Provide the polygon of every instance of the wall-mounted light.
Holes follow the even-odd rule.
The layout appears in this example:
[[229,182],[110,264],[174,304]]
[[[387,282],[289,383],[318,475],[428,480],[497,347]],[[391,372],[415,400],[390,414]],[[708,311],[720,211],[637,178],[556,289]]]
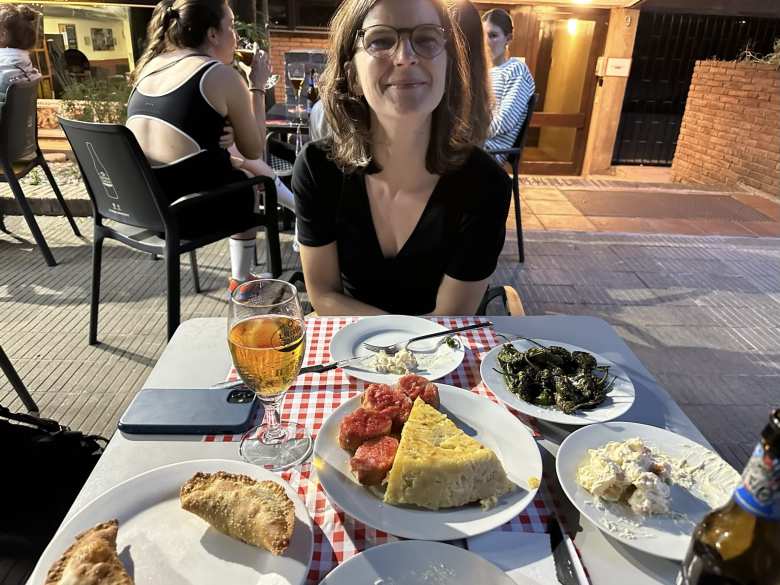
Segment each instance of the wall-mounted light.
[[567,20],[567,30],[569,34],[569,35],[573,36],[577,34],[578,19],[574,18],[571,18]]

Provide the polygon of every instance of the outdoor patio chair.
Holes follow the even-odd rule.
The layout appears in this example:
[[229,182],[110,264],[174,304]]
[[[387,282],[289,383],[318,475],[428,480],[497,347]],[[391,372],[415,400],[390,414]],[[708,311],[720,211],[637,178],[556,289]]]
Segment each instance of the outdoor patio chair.
[[22,381],[8,357],[0,345],[0,367],[13,388],[30,414],[38,416],[40,410]]
[[511,165],[512,171],[512,186],[518,247],[519,263],[524,263],[524,250],[522,229],[519,181],[519,168],[530,122],[535,109],[537,99],[537,95],[533,94],[528,101],[527,111],[526,116],[514,143],[511,149],[491,149],[486,151],[493,155],[508,155],[507,162]]
[[[58,118],[75,154],[93,207],[94,227],[93,260],[89,339],[90,346],[96,344],[103,239],[111,238],[139,251],[164,256],[166,264],[167,279],[168,339],[172,336],[180,322],[180,270],[179,255],[190,251],[196,292],[200,292],[195,250],[256,226],[263,226],[266,230],[270,270],[275,277],[282,273],[275,186],[271,178],[260,176],[226,185],[213,190],[185,195],[170,203],[160,187],[144,154],[132,133],[123,125],[82,122]],[[182,212],[195,212],[205,204],[234,192],[262,183],[265,189],[265,208],[263,213],[244,216],[237,215],[230,225],[216,227],[205,233],[188,234],[186,239],[180,235],[186,226],[180,225],[179,216]]]
[[[294,146],[280,140],[279,134],[275,132],[269,132],[266,137],[266,161],[272,168],[276,174],[288,188],[291,188],[292,175],[294,163],[296,158]],[[293,211],[285,207],[280,206],[280,214],[284,230],[292,229],[295,218]]]
[[[38,80],[17,83],[10,86],[5,103],[0,114],[0,182],[8,183],[30,230],[48,266],[56,266],[56,262],[39,227],[19,181],[37,167],[41,167],[75,235],[81,237],[79,230],[45,159],[38,145],[37,134],[37,92]],[[6,232],[1,211],[0,211],[0,228]]]

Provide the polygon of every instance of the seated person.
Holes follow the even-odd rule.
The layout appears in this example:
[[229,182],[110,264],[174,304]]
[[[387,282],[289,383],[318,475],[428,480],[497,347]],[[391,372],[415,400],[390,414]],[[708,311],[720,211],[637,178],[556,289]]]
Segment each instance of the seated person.
[[[249,76],[250,88],[232,67],[236,42],[232,11],[224,0],[163,0],[155,6],[148,30],[148,45],[133,74],[134,88],[129,100],[127,125],[137,138],[167,196],[172,201],[183,195],[214,188],[246,179],[247,175],[260,174],[273,177],[273,171],[261,161],[265,138],[265,83],[269,74],[268,57],[260,50],[254,57]],[[258,208],[255,189],[249,188],[226,195],[223,201],[216,202],[209,213],[190,214],[181,218],[182,230],[202,231],[210,226],[233,224],[236,217],[246,217],[249,225]],[[256,227],[230,238],[231,269],[230,290],[249,277],[249,268],[254,257]],[[226,146],[234,140],[239,156],[234,165],[252,167],[250,171],[235,168]],[[232,129],[221,142],[226,124]]]
[[0,117],[2,113],[2,107],[5,103],[8,90],[12,85],[21,81],[32,81],[41,77],[37,69],[33,67],[28,51],[36,45],[39,13],[28,6],[9,4],[0,4]]
[[325,114],[322,100],[320,98],[312,107],[309,116],[309,136],[312,141],[320,140],[330,135],[330,129],[325,118]]
[[[486,40],[494,65],[489,72],[495,100],[493,117],[489,130],[489,136],[485,144],[486,149],[505,149],[512,148],[527,114],[528,101],[535,92],[535,85],[529,69],[522,60],[514,57],[507,58],[507,46],[512,39],[513,25],[511,17],[504,9],[491,9],[482,17]],[[497,159],[502,163],[507,159],[506,155],[497,155]]]
[[327,139],[309,143],[295,162],[293,179],[302,263],[310,299],[319,315],[366,315],[386,312],[409,314],[474,314],[484,294],[503,245],[511,188],[510,179],[494,160],[476,145],[469,118],[469,80],[463,45],[443,0],[380,0],[373,5],[359,0],[344,0],[332,20],[328,63],[323,77],[322,100],[332,135]]

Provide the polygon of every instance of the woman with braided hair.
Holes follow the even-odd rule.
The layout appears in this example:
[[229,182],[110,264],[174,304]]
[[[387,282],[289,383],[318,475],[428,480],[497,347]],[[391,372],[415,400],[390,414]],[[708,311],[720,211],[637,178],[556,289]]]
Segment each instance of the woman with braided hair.
[[[128,103],[127,126],[137,138],[167,196],[172,201],[185,194],[206,190],[244,179],[250,173],[234,168],[227,147],[232,141],[243,159],[258,162],[264,152],[265,112],[264,87],[270,71],[267,53],[257,50],[249,74],[249,88],[231,65],[236,47],[233,12],[224,0],[162,0],[155,8],[147,32],[147,47],[133,73],[134,88]],[[233,225],[236,215],[246,217],[248,227],[257,208],[254,189],[249,188],[244,191],[227,195],[207,212],[180,218],[183,234],[208,226]],[[249,277],[250,262],[254,257],[256,227],[230,238],[231,270],[230,288]],[[266,165],[259,172],[273,178],[273,171]],[[223,136],[226,126],[232,128],[226,140]]]

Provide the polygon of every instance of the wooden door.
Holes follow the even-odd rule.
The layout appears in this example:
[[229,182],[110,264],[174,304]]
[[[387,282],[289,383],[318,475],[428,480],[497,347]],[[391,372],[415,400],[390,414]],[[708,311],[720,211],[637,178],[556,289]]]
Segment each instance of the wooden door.
[[521,169],[524,174],[548,174],[577,175],[581,172],[597,79],[595,72],[597,58],[603,53],[609,18],[609,10],[554,7],[502,6],[512,13],[515,30],[514,40],[510,49],[512,55],[524,57],[534,77],[538,96],[536,111],[531,121]]

